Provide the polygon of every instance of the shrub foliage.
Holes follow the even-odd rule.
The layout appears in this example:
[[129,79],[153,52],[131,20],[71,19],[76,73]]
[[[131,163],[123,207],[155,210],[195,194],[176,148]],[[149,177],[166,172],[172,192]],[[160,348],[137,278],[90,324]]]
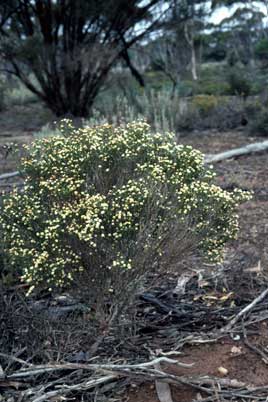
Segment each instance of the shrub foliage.
[[257,108],[253,109],[253,105],[250,111],[250,108],[249,111],[251,112],[250,117],[252,118],[250,122],[249,129],[250,133],[254,135],[266,137],[268,136],[268,112],[266,107],[264,106],[259,106],[257,110]]
[[[143,122],[136,122],[116,127],[109,125],[73,129],[67,121],[67,134],[36,141],[29,149],[29,156],[23,160],[22,169],[25,176],[25,186],[22,192],[15,191],[4,199],[1,220],[6,246],[11,262],[22,267],[22,280],[34,287],[53,288],[57,287],[83,289],[95,300],[109,298],[127,297],[145,274],[176,266],[187,253],[197,252],[216,262],[221,258],[225,243],[236,236],[238,227],[237,204],[247,197],[239,191],[229,193],[214,185],[212,171],[204,166],[202,154],[188,146],[177,145],[172,134],[151,134],[149,125]],[[63,125],[66,133],[66,121]]]

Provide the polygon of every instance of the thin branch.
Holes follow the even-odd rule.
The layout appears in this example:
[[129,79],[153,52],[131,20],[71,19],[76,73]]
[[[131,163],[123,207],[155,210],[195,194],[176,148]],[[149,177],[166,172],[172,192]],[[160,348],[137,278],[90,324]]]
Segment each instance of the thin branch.
[[257,304],[264,300],[264,299],[268,294],[268,289],[266,289],[257,297],[249,304],[240,311],[228,324],[221,329],[221,332],[229,332],[239,320],[252,310]]
[[78,390],[88,390],[104,384],[109,382],[114,381],[118,378],[118,375],[109,375],[95,379],[85,382],[72,385],[65,385],[58,389],[51,391],[47,392],[44,394],[40,396],[34,397],[34,399],[32,399],[32,402],[42,402],[60,395],[65,395],[71,392]]
[[3,180],[18,176],[20,175],[20,172],[19,171],[15,171],[13,172],[5,173],[0,175],[0,180]]
[[176,360],[164,357],[160,357],[148,362],[133,365],[129,364],[125,364],[121,365],[113,364],[90,364],[88,365],[84,364],[68,363],[64,364],[48,365],[39,365],[35,366],[30,369],[22,369],[6,377],[9,379],[29,377],[46,373],[51,372],[62,370],[75,370],[80,369],[92,371],[101,370],[109,371],[128,370],[141,370],[149,368],[153,366],[162,362],[176,365],[181,367],[188,368],[192,367],[194,364],[189,364],[181,363]]

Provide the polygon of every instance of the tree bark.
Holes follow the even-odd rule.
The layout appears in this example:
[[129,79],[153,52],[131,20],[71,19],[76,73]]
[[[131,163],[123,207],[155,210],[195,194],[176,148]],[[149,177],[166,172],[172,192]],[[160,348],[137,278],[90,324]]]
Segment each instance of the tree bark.
[[192,27],[191,27],[189,31],[189,23],[191,23],[191,25],[193,25],[193,22],[187,22],[185,24],[184,31],[186,40],[190,48],[191,52],[191,72],[193,80],[196,81],[198,80],[197,69],[196,53],[195,49],[194,40],[193,34]]

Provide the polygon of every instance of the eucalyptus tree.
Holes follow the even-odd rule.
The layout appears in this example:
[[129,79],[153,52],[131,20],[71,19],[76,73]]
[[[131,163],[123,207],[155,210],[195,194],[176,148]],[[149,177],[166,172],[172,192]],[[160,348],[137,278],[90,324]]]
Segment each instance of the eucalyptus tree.
[[123,60],[135,76],[139,77],[138,72],[132,64],[129,54],[129,50],[134,44],[143,39],[145,35],[157,27],[167,9],[167,3],[163,7],[162,0],[0,0],[0,54],[2,58],[5,70],[14,75],[31,91],[39,97],[57,115],[71,114],[75,116],[85,116],[89,114],[93,104],[109,73],[119,59]]
[[239,62],[245,65],[250,65],[254,67],[255,57],[255,45],[262,37],[266,36],[264,25],[266,10],[265,5],[266,1],[262,0],[256,1],[246,1],[242,2],[237,0],[213,0],[212,5],[212,9],[214,10],[222,6],[229,8],[229,14],[227,17],[223,18],[216,28],[216,30],[221,32],[228,36],[228,40],[226,42],[226,49],[229,61],[232,65]]
[[210,8],[207,0],[173,0],[172,6],[169,11],[169,16],[166,21],[165,29],[161,38],[157,40],[154,49],[153,58],[155,66],[162,70],[168,77],[172,83],[174,91],[183,73],[189,68],[193,80],[198,80],[197,65],[197,52],[199,37],[206,23],[206,17],[208,16]]

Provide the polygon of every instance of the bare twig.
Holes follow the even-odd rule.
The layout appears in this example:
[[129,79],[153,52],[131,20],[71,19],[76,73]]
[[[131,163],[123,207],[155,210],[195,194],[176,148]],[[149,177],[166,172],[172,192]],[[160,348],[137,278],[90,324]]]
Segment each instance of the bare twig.
[[32,364],[27,362],[26,361],[19,358],[15,356],[5,354],[5,353],[0,352],[0,356],[8,360],[8,361],[12,361],[25,365],[29,367],[33,365]]
[[[64,385],[60,388],[52,391],[49,391],[42,395],[36,396],[32,399],[31,398],[31,402],[42,402],[60,395],[65,395],[71,392],[78,390],[83,390],[83,391],[91,389],[109,382],[114,381],[118,378],[118,375],[109,375],[94,379],[84,382],[72,385]],[[24,394],[29,396],[29,393]]]
[[159,363],[165,363],[174,364],[181,367],[188,368],[192,367],[194,364],[189,364],[181,363],[176,360],[165,357],[160,357],[148,362],[137,364],[125,364],[121,365],[115,364],[82,364],[72,363],[49,365],[39,365],[35,366],[30,369],[22,369],[6,377],[9,379],[29,377],[41,374],[63,370],[75,370],[79,369],[93,371],[110,371],[127,370],[143,370],[151,367]]
[[249,312],[260,302],[268,295],[268,289],[266,289],[257,297],[249,304],[240,311],[228,324],[221,329],[221,332],[229,332],[236,323]]
[[[175,386],[187,385],[208,395],[207,401],[211,401],[215,400],[215,391],[218,400],[236,400],[240,399],[245,400],[256,400],[260,402],[266,401],[268,386],[258,387],[251,387],[247,384],[235,379],[211,377],[207,376],[177,376],[173,374],[167,373],[161,369],[160,363],[178,364],[176,360],[160,357],[148,362],[137,364],[96,364],[92,365],[70,364],[65,364],[52,366],[36,366],[36,371],[30,370],[24,370],[24,374],[30,376],[38,372],[39,374],[46,373],[48,368],[55,369],[55,367],[66,370],[71,368],[77,372],[76,378],[84,378],[84,381],[80,381],[73,384],[69,384],[64,381],[59,380],[43,385],[32,388],[28,387],[22,394],[22,399],[29,402],[43,402],[57,397],[66,395],[74,391],[83,391],[95,388],[108,383],[112,383],[123,378],[141,378],[144,380],[158,382],[158,384],[171,384]],[[91,379],[85,379],[85,374],[82,374],[84,368],[89,368],[93,371]],[[164,387],[160,392],[168,390],[168,393],[165,392],[166,401],[172,402],[170,391],[168,387]],[[22,371],[16,373],[22,375]]]

